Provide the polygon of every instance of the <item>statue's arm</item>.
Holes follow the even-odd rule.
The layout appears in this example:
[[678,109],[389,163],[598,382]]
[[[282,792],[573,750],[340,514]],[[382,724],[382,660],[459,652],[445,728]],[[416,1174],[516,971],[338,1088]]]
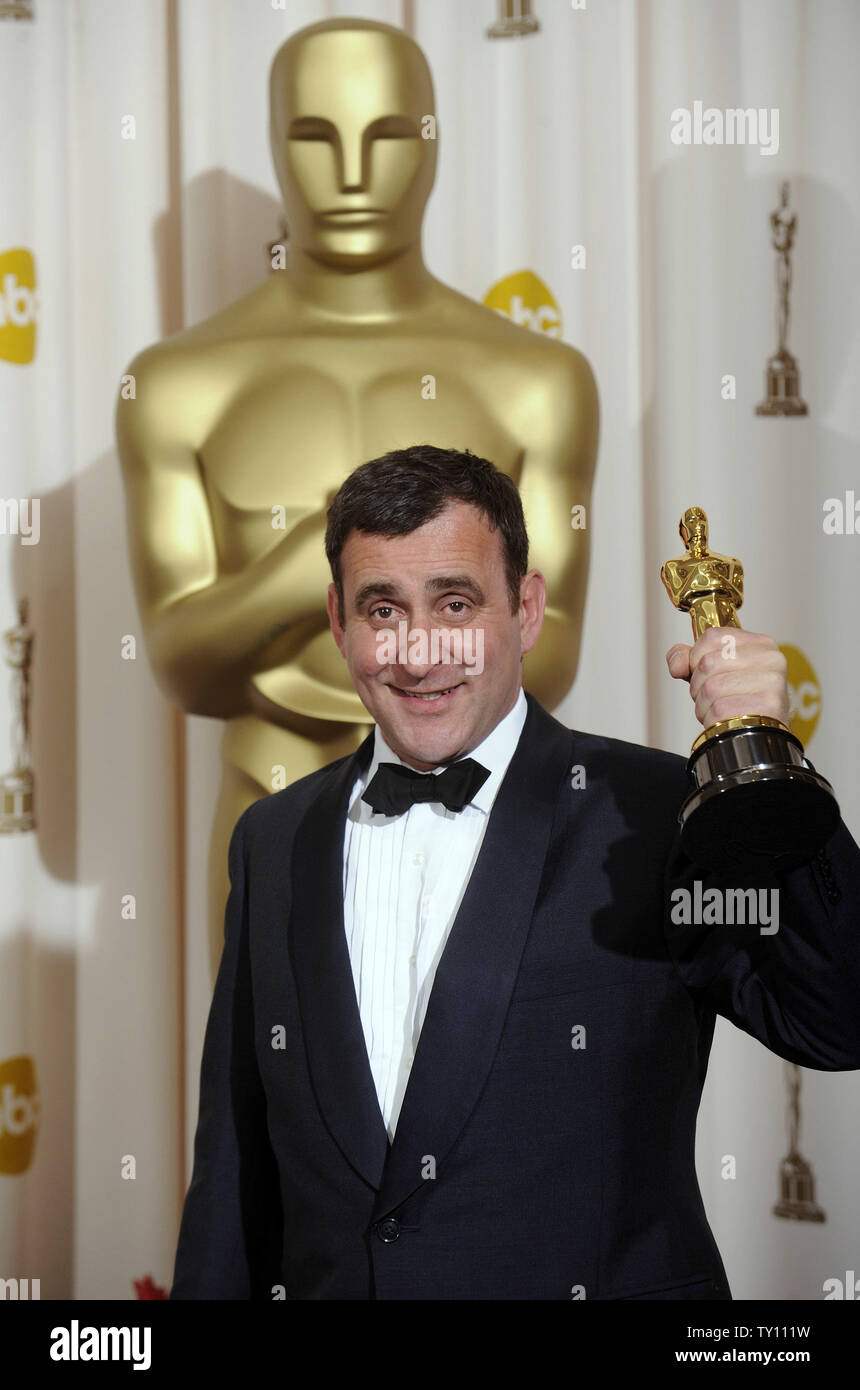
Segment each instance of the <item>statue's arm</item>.
[[[547,582],[547,606],[543,629],[535,649],[524,658],[524,684],[550,711],[558,706],[571,687],[577,671],[588,573],[591,523],[590,505],[599,437],[599,402],[595,378],[586,357],[573,349],[567,349],[554,375],[547,374],[542,382],[547,397],[533,410],[520,484],[530,541],[530,568],[540,569]],[[585,506],[585,529],[572,529],[572,509],[576,505]]]
[[181,370],[153,356],[150,348],[128,368],[136,381],[136,400],[119,400],[115,424],[125,489],[127,528],[132,574],[147,649],[156,679],[167,696],[188,712],[226,719],[250,710],[248,680],[261,666],[261,653],[293,624],[321,614],[319,586],[315,581],[325,522],[324,514],[305,518],[261,557],[233,574],[220,568],[208,501],[195,448],[187,436],[193,408]]

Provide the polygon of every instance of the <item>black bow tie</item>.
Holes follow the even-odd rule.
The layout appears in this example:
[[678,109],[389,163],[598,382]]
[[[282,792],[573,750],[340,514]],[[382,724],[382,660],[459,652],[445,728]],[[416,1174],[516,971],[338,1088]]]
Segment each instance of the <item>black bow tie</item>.
[[381,763],[361,798],[376,812],[391,816],[406,812],[413,804],[439,802],[451,811],[460,812],[476,793],[490,775],[490,771],[471,758],[465,758],[454,763],[438,774],[420,772],[401,764]]

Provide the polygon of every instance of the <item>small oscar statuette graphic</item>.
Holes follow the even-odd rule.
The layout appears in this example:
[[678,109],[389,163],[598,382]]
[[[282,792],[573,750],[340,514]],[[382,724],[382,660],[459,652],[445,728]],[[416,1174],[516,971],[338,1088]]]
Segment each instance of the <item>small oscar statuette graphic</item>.
[[28,604],[26,598],[19,601],[19,623],[3,634],[5,662],[12,668],[12,732],[13,766],[10,772],[0,777],[0,833],[13,833],[29,831],[35,828],[33,808],[34,782],[29,753],[30,667],[32,653],[33,635],[27,624]]
[[[801,742],[783,722],[770,716],[751,715],[730,718],[706,728],[694,741],[686,769],[693,786],[679,813],[682,846],[689,859],[714,869],[746,868],[785,871],[809,860],[834,832],[840,812],[830,784],[806,760]],[[688,554],[665,562],[660,576],[674,606],[691,615],[694,642],[709,627],[740,628],[736,611],[743,603],[743,569],[739,560],[708,550],[708,520],[702,508],[690,507],[683,515],[678,528]]]
[[810,1164],[799,1153],[801,1072],[796,1064],[785,1062],[789,1096],[788,1115],[789,1151],[780,1166],[780,1200],[773,1206],[773,1213],[778,1217],[799,1221],[824,1222],[827,1216],[815,1199],[814,1173]]
[[521,36],[536,32],[540,27],[537,19],[531,12],[531,0],[498,0],[498,15],[495,23],[487,29],[487,36],[491,38],[503,38]]
[[34,20],[33,0],[0,0],[0,19]]
[[787,348],[788,325],[790,316],[789,299],[791,283],[791,253],[796,225],[796,214],[788,215],[789,183],[784,181],[781,186],[781,206],[771,213],[772,245],[776,254],[778,347],[766,366],[766,398],[756,406],[755,414],[762,416],[798,416],[807,414],[807,406],[800,396],[800,375],[796,360]]

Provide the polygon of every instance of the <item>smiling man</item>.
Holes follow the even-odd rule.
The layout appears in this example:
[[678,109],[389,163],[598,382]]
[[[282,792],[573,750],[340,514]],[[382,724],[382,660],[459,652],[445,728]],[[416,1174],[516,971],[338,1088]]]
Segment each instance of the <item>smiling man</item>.
[[[683,758],[565,728],[521,689],[522,661],[539,639],[546,601],[545,579],[528,565],[528,542],[519,494],[509,477],[469,453],[417,445],[366,463],[343,482],[328,511],[329,619],[353,684],[377,726],[359,750],[247,809],[232,834],[224,950],[205,1039],[193,1176],[182,1217],[172,1299],[729,1299],[729,1286],[699,1194],[694,1161],[696,1115],[718,1012],[786,1059],[826,1071],[860,1067],[860,951],[852,917],[860,883],[860,851],[842,822],[815,862],[767,880],[779,903],[779,929],[765,935],[731,918],[677,922],[668,907],[679,888],[737,893],[763,880],[720,880],[688,862],[677,843],[677,813],[687,789]],[[718,631],[667,653],[671,675],[689,681],[697,715],[705,726],[739,712],[787,718],[785,663],[771,637],[736,630],[737,656],[729,671],[717,666]],[[483,662],[469,665],[451,635],[482,633]],[[416,641],[391,654],[384,637],[403,624]]]
[[[414,768],[427,770],[451,762],[477,747],[513,709],[521,693],[521,663],[538,639],[546,605],[546,585],[539,571],[526,572],[528,546],[519,495],[510,479],[471,457],[420,446],[364,466],[343,485],[329,511],[326,547],[334,578],[328,593],[329,616],[335,640],[346,660],[354,687],[385,737],[390,750]],[[380,636],[402,621],[407,623],[407,636],[427,634],[426,642],[409,642],[406,649],[445,650],[438,634],[469,627],[481,634],[482,671],[468,665],[407,661],[396,665],[380,662]]]

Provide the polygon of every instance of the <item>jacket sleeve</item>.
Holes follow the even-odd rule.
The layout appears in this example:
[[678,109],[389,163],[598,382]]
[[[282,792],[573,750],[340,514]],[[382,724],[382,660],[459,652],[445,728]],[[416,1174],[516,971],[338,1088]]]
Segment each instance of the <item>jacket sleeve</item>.
[[[841,820],[824,849],[809,863],[786,874],[720,876],[691,863],[681,851],[677,835],[665,869],[666,942],[687,987],[699,1005],[730,1020],[782,1058],[819,1071],[860,1069],[860,849]],[[754,888],[760,893],[777,889],[778,897],[758,900],[777,907],[777,926],[704,922],[681,921],[679,887],[695,897],[697,879],[703,896],[714,886],[724,895],[727,888]]]
[[225,917],[225,942],[206,1029],[201,1067],[199,1113],[195,1139],[192,1179],[184,1202],[170,1300],[272,1300],[272,1285],[279,1281],[282,1225],[277,1166],[269,1140],[266,1119],[266,1100],[255,1053],[250,963],[245,834],[251,806],[240,816],[232,833],[228,857],[230,888]]

